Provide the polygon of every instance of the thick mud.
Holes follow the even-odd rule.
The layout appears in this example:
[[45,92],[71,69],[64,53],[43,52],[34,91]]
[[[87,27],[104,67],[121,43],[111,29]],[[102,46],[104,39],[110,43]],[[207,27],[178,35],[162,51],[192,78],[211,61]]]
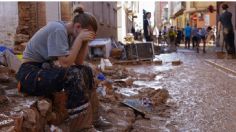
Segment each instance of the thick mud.
[[[112,86],[109,81],[104,83],[104,88],[106,86],[105,95],[100,95],[99,98],[101,106],[101,115],[106,119],[112,123],[112,127],[99,129],[102,131],[108,132],[117,131],[148,132],[165,131],[169,131],[173,132],[177,131],[213,131],[220,132],[224,131],[231,132],[236,131],[236,77],[228,74],[206,63],[204,59],[216,59],[215,55],[211,53],[203,54],[198,54],[191,50],[180,50],[178,53],[164,54],[155,57],[162,60],[162,65],[151,64],[133,65],[126,65],[118,66],[112,71],[105,73],[107,78],[112,82]],[[0,103],[0,130],[5,131],[11,129],[12,125],[13,125],[11,116],[23,109],[29,107],[38,98],[30,97],[26,98],[17,93],[16,82],[10,72],[3,75],[9,76],[9,78],[5,77],[1,78],[0,91],[1,98]],[[126,99],[141,101],[139,109],[146,114],[144,116],[132,108],[121,104]],[[172,61],[180,60],[182,63],[179,65],[172,65]],[[236,68],[232,64],[230,67]]]

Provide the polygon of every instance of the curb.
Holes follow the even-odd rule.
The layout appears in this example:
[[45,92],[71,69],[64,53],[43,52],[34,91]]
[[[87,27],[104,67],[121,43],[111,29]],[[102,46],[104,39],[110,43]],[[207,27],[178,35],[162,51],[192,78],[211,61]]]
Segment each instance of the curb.
[[236,76],[236,71],[230,69],[222,66],[223,65],[220,65],[210,60],[205,59],[205,62],[213,66],[214,66],[219,69],[223,70],[225,72],[233,75]]

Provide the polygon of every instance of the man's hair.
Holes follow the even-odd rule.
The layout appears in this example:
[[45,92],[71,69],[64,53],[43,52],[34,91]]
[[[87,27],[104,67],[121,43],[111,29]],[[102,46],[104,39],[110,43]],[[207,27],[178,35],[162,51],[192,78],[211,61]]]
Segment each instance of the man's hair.
[[222,7],[223,10],[225,10],[229,8],[227,4],[223,4]]
[[151,12],[146,12],[145,16],[146,18],[148,14],[151,14]]

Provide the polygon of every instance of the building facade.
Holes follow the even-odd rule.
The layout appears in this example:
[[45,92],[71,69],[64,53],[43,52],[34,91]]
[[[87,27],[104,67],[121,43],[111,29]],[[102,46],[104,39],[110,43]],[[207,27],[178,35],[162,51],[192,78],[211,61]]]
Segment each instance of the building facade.
[[83,6],[85,11],[92,13],[96,17],[98,22],[98,26],[97,37],[100,38],[108,38],[112,37],[117,40],[117,6],[117,2],[73,2],[72,5],[73,5],[73,9],[77,7],[78,6],[82,5]]
[[160,29],[163,27],[163,26],[166,20],[166,16],[168,13],[168,7],[167,9],[168,2],[162,1],[159,1],[155,2],[155,7],[154,20],[155,24],[159,30]]
[[170,5],[173,10],[171,13],[172,25],[180,28],[184,28],[188,22],[191,26],[197,25],[196,26],[199,28],[201,28],[205,26],[212,26],[212,27],[216,25],[216,13],[215,11],[211,12],[210,13],[208,9],[210,5],[211,6],[215,9],[216,9],[216,2],[198,2],[190,1],[182,2],[184,1],[177,2],[171,2],[171,4]]
[[[85,10],[94,14],[98,21],[98,29],[97,36],[102,38],[106,37],[112,37],[117,40],[118,34],[117,27],[118,29],[117,18],[117,2],[67,2],[62,2],[0,2],[0,6],[1,6],[0,10],[4,10],[0,14],[0,18],[6,21],[1,21],[1,27],[0,42],[6,44],[10,45],[10,47],[16,44],[16,45],[27,42],[34,34],[36,31],[51,21],[56,21],[61,20],[67,22],[72,20],[73,14],[73,10],[76,6],[81,5],[83,6]],[[10,14],[4,14],[7,10]]]
[[216,9],[216,2],[187,2],[186,10],[183,12],[186,14],[187,18],[186,22],[190,23],[191,26],[197,25],[196,26],[199,28],[206,26],[216,26],[216,13],[215,11],[211,12],[210,13],[208,9],[210,5],[211,6],[215,9]]
[[118,41],[124,41],[124,37],[128,34],[126,33],[131,33],[131,28],[133,27],[137,30],[138,27],[140,27],[140,23],[138,22],[136,18],[137,18],[137,14],[139,13],[139,2],[131,1],[119,1],[118,4],[117,8],[118,8],[117,12],[118,14],[117,19],[118,29]]
[[8,46],[12,46],[14,42],[14,34],[16,33],[16,29],[18,24],[18,2],[0,2],[0,20],[1,18],[0,25],[0,44],[4,44]]

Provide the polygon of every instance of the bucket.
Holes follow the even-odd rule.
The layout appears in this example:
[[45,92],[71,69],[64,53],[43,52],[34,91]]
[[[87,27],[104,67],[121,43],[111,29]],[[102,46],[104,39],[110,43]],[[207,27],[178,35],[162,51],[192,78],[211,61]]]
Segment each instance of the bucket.
[[20,55],[16,55],[19,60],[22,60],[23,56],[22,54],[18,54]]

